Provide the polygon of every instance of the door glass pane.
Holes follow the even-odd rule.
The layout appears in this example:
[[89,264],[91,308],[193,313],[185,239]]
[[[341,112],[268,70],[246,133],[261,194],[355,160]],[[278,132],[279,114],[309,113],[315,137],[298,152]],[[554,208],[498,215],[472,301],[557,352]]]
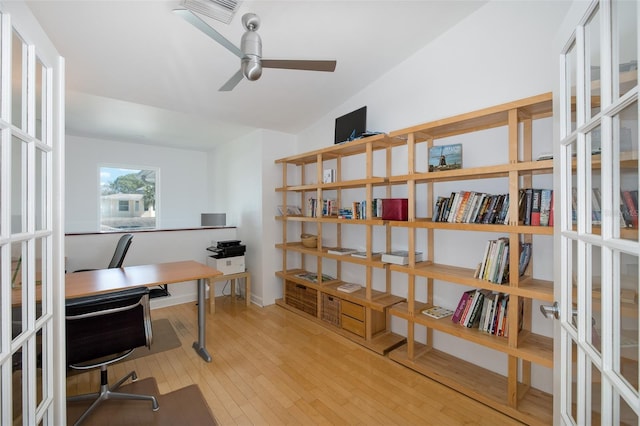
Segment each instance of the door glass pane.
[[[614,395],[618,399],[619,415],[619,420],[618,424],[622,426],[634,426],[640,424],[640,420],[638,416],[628,404],[625,400],[618,395]],[[616,402],[614,401],[614,407]]]
[[43,140],[43,129],[44,121],[43,123],[44,109],[44,93],[43,88],[45,87],[44,74],[44,67],[40,60],[36,60],[36,75],[35,86],[36,90],[35,99],[36,103],[35,112],[35,135],[38,140]]
[[587,113],[589,117],[595,116],[600,110],[601,83],[600,85],[601,76],[600,55],[601,57],[600,36],[600,16],[599,9],[596,9],[586,27],[585,33],[586,53],[587,54],[585,59],[587,70],[587,76],[591,75],[586,81],[590,82],[585,93],[591,97],[587,99]]
[[569,393],[565,401],[566,405],[563,411],[573,419],[574,424],[577,423],[577,408],[576,404],[578,400],[577,395],[577,345],[573,339],[569,339],[570,345],[568,345],[568,359],[571,360],[571,368],[566,369],[568,377],[567,378],[567,382],[570,386]]
[[620,173],[618,177],[614,178],[614,182],[619,182],[619,188],[614,188],[615,193],[620,195],[621,219],[620,223],[621,227],[614,229],[614,235],[624,239],[638,240],[638,114],[638,105],[636,101],[615,116],[613,122],[613,146],[618,155],[620,167],[618,171],[616,167],[614,172]]
[[43,400],[44,396],[44,391],[46,390],[46,386],[42,386],[46,383],[46,375],[43,367],[46,365],[43,361],[43,357],[45,353],[43,350],[43,345],[44,333],[48,330],[44,328],[41,333],[38,334],[36,338],[36,396],[36,405],[39,406]]
[[601,374],[597,367],[590,362],[589,361],[590,369],[590,378],[591,386],[590,390],[591,402],[590,407],[586,406],[587,414],[591,416],[591,422],[587,422],[587,424],[597,425],[606,424],[601,421],[602,403],[602,385]]
[[23,66],[24,50],[23,52],[24,43],[18,34],[13,30],[12,45],[12,124],[19,128],[23,129],[23,110],[24,104],[23,95],[25,87],[23,76],[26,72]]
[[[573,312],[577,312],[578,308],[578,290],[579,278],[577,261],[578,259],[578,248],[577,240],[570,240],[568,244],[570,251],[568,254],[569,258],[573,260],[568,265],[569,269],[568,273],[571,277],[572,283],[572,291],[570,296],[571,300],[571,304],[570,305]],[[572,319],[568,326],[577,333],[577,318],[572,318]]]
[[22,351],[19,351],[13,354],[12,379],[12,394],[13,424],[16,425],[22,424],[21,418],[22,416],[22,393],[23,388],[22,384],[23,380],[22,355]]
[[586,145],[587,158],[591,158],[591,162],[587,162],[588,169],[587,174],[590,180],[586,186],[592,190],[586,192],[587,200],[587,209],[591,211],[587,217],[591,219],[587,221],[587,232],[599,233],[599,227],[601,223],[601,156],[600,152],[601,148],[601,126],[597,126],[590,132],[586,136]]
[[43,311],[42,306],[46,306],[47,290],[48,286],[46,281],[47,277],[47,252],[46,247],[47,238],[39,238],[35,240],[36,248],[35,271],[36,277],[36,283],[36,319],[41,318]]
[[565,55],[564,59],[565,61],[566,73],[565,77],[567,90],[569,91],[569,97],[564,105],[565,110],[566,128],[568,131],[566,135],[561,135],[564,137],[576,130],[576,94],[577,96],[576,87],[576,71],[577,67],[576,44],[574,42]]
[[587,341],[591,344],[594,349],[599,352],[601,351],[601,328],[602,306],[601,307],[602,296],[601,251],[599,247],[586,244],[587,254],[587,259],[592,259],[587,264],[588,271],[585,279],[587,287],[587,291],[591,294],[591,301],[592,309],[591,314],[587,313],[587,326],[591,332],[586,334]]
[[618,253],[613,257],[618,264],[614,264],[614,278],[613,287],[619,297],[614,297],[615,306],[614,311],[619,313],[619,336],[614,340],[619,348],[619,362],[618,372],[628,383],[633,389],[638,390],[638,344],[639,340],[638,307],[638,257],[623,253]]
[[11,183],[11,204],[12,208],[11,215],[11,233],[17,233],[26,232],[26,143],[23,143],[22,140],[14,136],[12,139],[12,163],[11,172],[12,176]]
[[637,47],[638,33],[638,17],[637,12],[638,5],[637,1],[619,1],[612,4],[613,9],[614,31],[614,54],[617,54],[618,69],[613,71],[618,71],[618,87],[614,87],[614,94],[621,96],[637,85],[638,45]]
[[577,217],[578,213],[577,208],[577,198],[578,194],[577,183],[577,172],[576,168],[577,144],[575,139],[571,144],[567,146],[567,157],[571,159],[572,166],[570,169],[571,174],[570,178],[571,186],[571,197],[565,197],[565,202],[569,203],[566,210],[571,212],[571,222],[573,230],[577,230]]
[[11,274],[12,296],[12,338],[14,338],[22,332],[23,328],[23,310],[21,302],[24,296],[25,289],[22,285],[22,281],[26,281],[26,268],[22,267],[23,256],[26,252],[23,243],[16,242],[11,244]]
[[46,207],[47,173],[47,169],[48,165],[47,160],[47,152],[37,149],[36,148],[35,163],[35,207],[35,230],[42,230],[46,229],[47,223],[47,214],[48,210]]

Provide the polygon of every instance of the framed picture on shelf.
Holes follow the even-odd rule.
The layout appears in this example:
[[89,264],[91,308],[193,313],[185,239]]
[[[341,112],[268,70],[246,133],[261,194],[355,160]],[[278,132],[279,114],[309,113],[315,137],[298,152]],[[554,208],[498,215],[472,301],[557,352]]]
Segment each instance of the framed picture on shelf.
[[457,169],[462,168],[462,144],[452,144],[448,145],[440,145],[429,148],[428,162],[429,168],[429,172],[433,172]]

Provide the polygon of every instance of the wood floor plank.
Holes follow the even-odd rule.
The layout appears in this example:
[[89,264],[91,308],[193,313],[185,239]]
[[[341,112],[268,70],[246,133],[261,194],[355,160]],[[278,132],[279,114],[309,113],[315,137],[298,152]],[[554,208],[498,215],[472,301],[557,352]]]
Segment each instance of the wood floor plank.
[[[228,296],[216,299],[216,314],[207,314],[206,333],[207,347],[214,360],[206,364],[191,347],[197,336],[197,305],[190,303],[152,310],[152,319],[166,318],[171,322],[181,342],[181,347],[118,364],[109,368],[109,380],[116,380],[134,368],[140,378],[155,376],[162,394],[196,383],[199,387],[220,425],[448,425],[473,424],[514,425],[518,422],[449,388],[443,386],[389,359],[371,351],[298,315],[275,305],[263,308],[255,306],[246,307],[242,299],[233,301]],[[67,380],[68,395],[97,390],[100,375],[96,371],[70,376]]]

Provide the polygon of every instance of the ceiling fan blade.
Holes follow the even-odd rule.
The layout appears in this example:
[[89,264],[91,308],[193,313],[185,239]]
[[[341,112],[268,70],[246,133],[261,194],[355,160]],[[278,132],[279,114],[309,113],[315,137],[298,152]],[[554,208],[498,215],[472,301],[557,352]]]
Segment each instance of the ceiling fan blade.
[[233,90],[238,83],[244,78],[244,76],[241,69],[240,69],[218,90],[221,91],[229,91]]
[[223,46],[241,59],[244,55],[241,50],[222,35],[196,15],[187,9],[175,9],[172,11],[186,21],[190,23]]
[[318,71],[333,72],[336,67],[336,61],[322,60],[276,60],[262,59],[261,62],[263,68],[273,68],[284,69],[301,70]]

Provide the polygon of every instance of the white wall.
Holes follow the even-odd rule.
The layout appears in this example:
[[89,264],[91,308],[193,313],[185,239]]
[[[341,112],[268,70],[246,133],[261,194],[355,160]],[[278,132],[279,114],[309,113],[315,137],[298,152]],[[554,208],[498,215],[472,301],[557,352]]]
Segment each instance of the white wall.
[[281,264],[277,259],[278,254],[274,247],[276,239],[275,213],[277,204],[277,197],[274,189],[280,180],[280,173],[273,160],[289,154],[294,146],[295,140],[293,135],[265,130],[259,130],[239,139],[220,146],[209,153],[209,179],[213,184],[209,206],[210,211],[227,213],[227,223],[238,227],[238,237],[247,248],[245,263],[252,276],[252,301],[261,306],[273,304],[282,293],[281,287],[275,278],[275,272]]
[[388,132],[418,124],[550,91],[558,72],[551,47],[551,40],[568,7],[568,2],[524,1],[492,1],[399,65],[357,95],[337,107],[321,120],[298,135],[299,152],[328,146],[332,143],[335,118],[364,105],[368,107],[368,130]]
[[206,155],[200,151],[176,149],[67,135],[66,142],[66,204],[66,233],[99,232],[99,166],[104,165],[123,165],[159,168],[158,187],[159,191],[156,209],[158,216],[158,229],[169,229],[200,226],[200,214],[206,212],[208,190]]

